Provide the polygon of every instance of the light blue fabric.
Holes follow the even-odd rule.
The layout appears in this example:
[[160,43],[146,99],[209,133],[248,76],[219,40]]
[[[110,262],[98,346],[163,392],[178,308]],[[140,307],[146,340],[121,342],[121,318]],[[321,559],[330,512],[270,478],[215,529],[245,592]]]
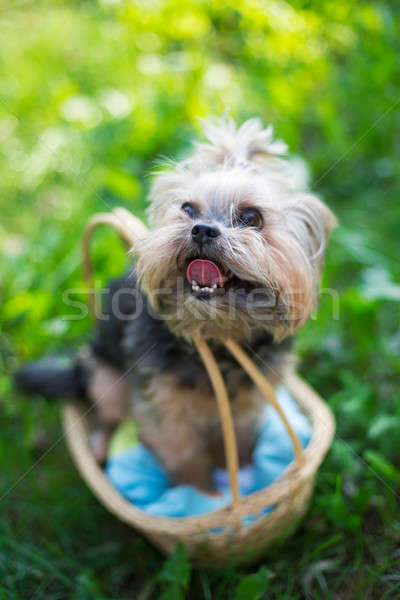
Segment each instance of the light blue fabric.
[[[223,469],[215,469],[213,473],[215,488],[220,492],[221,496],[214,496],[204,493],[189,485],[171,486],[168,475],[153,454],[140,442],[132,447],[108,458],[105,475],[121,494],[145,512],[156,516],[178,517],[195,516],[221,508],[231,501],[228,472]],[[279,416],[273,407],[268,405],[261,420],[262,425],[253,455],[253,463],[239,471],[239,485],[242,495],[247,495],[266,487],[272,483],[283,473],[294,457],[290,438]],[[308,421],[286,389],[281,386],[277,391],[277,398],[287,418],[305,448],[309,442],[312,431]],[[250,515],[242,521],[249,524],[257,517]],[[272,507],[265,507],[261,514],[269,513]]]

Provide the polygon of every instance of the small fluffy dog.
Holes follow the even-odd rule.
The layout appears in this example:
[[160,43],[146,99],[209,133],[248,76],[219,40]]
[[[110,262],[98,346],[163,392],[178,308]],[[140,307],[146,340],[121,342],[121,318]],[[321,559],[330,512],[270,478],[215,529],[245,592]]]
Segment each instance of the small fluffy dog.
[[211,468],[224,464],[222,435],[216,403],[206,371],[190,339],[193,334],[199,333],[208,339],[226,381],[237,435],[241,466],[250,462],[264,400],[252,382],[220,342],[231,337],[243,345],[274,386],[278,385],[292,361],[290,350],[292,334],[306,322],[315,303],[326,244],[335,219],[331,211],[313,194],[297,189],[289,163],[279,157],[287,150],[283,142],[273,139],[272,126],[264,130],[258,120],[249,120],[238,129],[230,118],[205,125],[206,143],[196,144],[187,159],[177,163],[169,163],[155,177],[150,196],[150,231],[136,246],[139,257],[136,269],[110,284],[88,356],[81,357],[67,370],[47,362],[28,364],[17,373],[17,381],[24,389],[49,395],[65,395],[88,399],[96,406],[98,429],[91,438],[98,460],[104,460],[109,436],[117,424],[130,413],[139,424],[141,440],[155,452],[175,483],[191,484],[211,491]]

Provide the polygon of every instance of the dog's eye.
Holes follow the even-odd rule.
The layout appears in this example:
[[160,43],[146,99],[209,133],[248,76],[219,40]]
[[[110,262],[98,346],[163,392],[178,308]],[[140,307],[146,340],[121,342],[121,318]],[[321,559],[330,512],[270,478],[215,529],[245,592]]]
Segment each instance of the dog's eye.
[[241,211],[238,215],[238,219],[237,220],[239,225],[247,227],[251,227],[260,229],[263,225],[263,221],[262,217],[260,213],[257,209],[249,208],[250,209],[245,209]]
[[181,207],[184,212],[192,219],[196,217],[197,213],[196,209],[195,208],[191,203],[187,202],[185,202]]

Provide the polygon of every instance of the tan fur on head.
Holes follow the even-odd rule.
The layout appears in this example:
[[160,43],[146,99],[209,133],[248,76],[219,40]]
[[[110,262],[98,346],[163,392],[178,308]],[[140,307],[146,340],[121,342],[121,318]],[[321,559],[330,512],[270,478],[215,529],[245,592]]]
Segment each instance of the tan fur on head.
[[[208,337],[233,337],[240,339],[248,337],[256,330],[268,330],[279,340],[298,329],[308,318],[315,302],[326,243],[335,221],[333,214],[315,195],[292,189],[289,164],[278,156],[286,150],[282,141],[274,141],[272,127],[263,130],[258,120],[249,120],[238,129],[232,120],[224,118],[218,123],[207,123],[204,129],[209,143],[195,145],[192,154],[185,160],[157,174],[151,192],[150,218],[153,229],[136,247],[139,253],[138,272],[142,286],[155,310],[162,315],[175,333],[187,336],[200,333]],[[194,296],[185,275],[188,262],[196,257],[215,261],[223,270],[234,275],[225,292],[205,301]],[[221,234],[205,247],[198,249],[191,237],[191,229],[197,223],[217,225]],[[246,208],[256,209],[262,216],[262,228],[245,227],[237,223],[237,214]],[[197,213],[193,220],[181,208],[186,201],[195,205]]]

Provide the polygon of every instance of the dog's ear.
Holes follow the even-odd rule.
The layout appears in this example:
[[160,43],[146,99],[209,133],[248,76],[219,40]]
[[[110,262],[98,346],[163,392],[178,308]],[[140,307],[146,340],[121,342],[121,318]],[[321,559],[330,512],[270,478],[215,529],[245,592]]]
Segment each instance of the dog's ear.
[[248,120],[238,128],[232,118],[225,116],[218,120],[204,121],[204,134],[209,142],[196,144],[195,158],[202,160],[205,165],[213,164],[217,165],[228,164],[233,166],[238,165],[252,164],[256,165],[274,162],[282,163],[278,156],[286,153],[287,147],[283,140],[273,140],[273,129],[272,124],[264,129],[260,120],[256,118]]
[[292,235],[302,248],[312,264],[316,269],[317,273],[319,273],[323,265],[325,250],[331,231],[337,224],[337,219],[329,208],[320,200],[314,195],[310,193],[297,193],[284,203],[283,207],[283,211],[288,229]]

